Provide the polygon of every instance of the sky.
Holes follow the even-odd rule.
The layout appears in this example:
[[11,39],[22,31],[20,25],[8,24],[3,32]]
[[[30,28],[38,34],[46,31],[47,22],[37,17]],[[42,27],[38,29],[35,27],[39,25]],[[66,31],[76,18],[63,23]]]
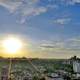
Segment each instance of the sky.
[[[27,51],[26,51],[24,56],[27,57],[45,58],[68,58],[75,55],[80,57],[80,0],[0,0],[0,39],[2,39],[2,37],[9,35],[15,35],[25,40],[24,43],[26,45],[25,48]],[[0,53],[1,56],[3,54],[1,53]]]

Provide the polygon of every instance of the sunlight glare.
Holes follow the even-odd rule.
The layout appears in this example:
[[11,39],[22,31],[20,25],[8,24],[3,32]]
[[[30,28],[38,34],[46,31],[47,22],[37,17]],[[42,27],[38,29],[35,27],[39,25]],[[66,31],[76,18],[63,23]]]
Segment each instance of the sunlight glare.
[[3,40],[3,47],[5,50],[6,51],[11,54],[17,53],[21,48],[22,47],[22,43],[19,39],[11,37],[9,38],[5,38],[7,39]]

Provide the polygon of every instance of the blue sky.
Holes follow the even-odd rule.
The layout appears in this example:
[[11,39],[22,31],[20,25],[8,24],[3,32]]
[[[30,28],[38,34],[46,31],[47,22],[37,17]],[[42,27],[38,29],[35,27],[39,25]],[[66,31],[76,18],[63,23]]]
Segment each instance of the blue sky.
[[[32,53],[29,54],[29,57],[33,57],[48,58],[67,58],[75,55],[80,56],[80,0],[0,0],[0,32],[1,36],[4,35],[10,34],[13,35],[17,35],[23,37],[24,37],[28,40],[30,45],[29,48]],[[27,44],[27,42],[26,40],[25,44]]]

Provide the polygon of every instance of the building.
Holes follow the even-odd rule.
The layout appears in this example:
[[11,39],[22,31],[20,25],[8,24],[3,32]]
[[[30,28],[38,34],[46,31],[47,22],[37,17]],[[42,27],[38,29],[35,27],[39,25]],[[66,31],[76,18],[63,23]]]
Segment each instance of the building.
[[4,67],[3,69],[2,67],[1,76],[1,80],[8,80],[8,68]]
[[77,61],[73,61],[73,71],[76,73],[80,73],[80,61],[76,60]]
[[76,78],[80,78],[80,59],[77,58],[73,60],[73,70]]

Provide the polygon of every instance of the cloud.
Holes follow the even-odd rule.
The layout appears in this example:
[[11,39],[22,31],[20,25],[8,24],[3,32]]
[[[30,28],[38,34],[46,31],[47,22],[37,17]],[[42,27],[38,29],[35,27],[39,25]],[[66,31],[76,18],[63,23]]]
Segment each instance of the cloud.
[[62,24],[66,24],[70,22],[72,20],[69,18],[61,18],[54,20],[54,23],[60,24],[64,25]]
[[50,4],[46,6],[49,8],[54,9],[58,9],[60,7],[56,4],[52,5],[54,4]]
[[63,42],[58,42],[53,41],[46,43],[46,42],[41,44],[40,47],[40,48],[44,49],[42,48],[49,49],[62,49],[63,47]]
[[[20,21],[21,24],[25,22],[28,17],[30,18],[30,17],[39,15],[43,13],[45,13],[50,9],[55,9],[59,8],[59,5],[57,4],[61,3],[62,5],[65,4],[63,5],[67,4],[72,5],[70,4],[80,3],[80,0],[58,0],[60,1],[56,0],[58,1],[54,0],[55,1],[52,0],[50,0],[48,4],[45,5],[47,6],[37,5],[41,2],[43,1],[39,0],[0,0],[0,6],[4,7],[5,8],[11,13],[13,13],[20,17],[18,20],[19,20],[18,23]],[[58,19],[54,21],[54,23],[65,24],[66,24],[71,20],[67,18],[68,19],[60,18],[62,19]],[[53,3],[51,2],[52,1],[53,1]]]
[[[32,51],[32,53],[39,53],[40,55],[42,55],[43,57],[46,57],[48,55],[49,56],[50,55],[50,57],[54,57],[55,56],[58,57],[59,56],[60,57],[60,56],[64,58],[64,57],[69,57],[69,56],[77,55],[78,56],[79,55],[80,56],[79,52],[80,53],[80,41],[79,40],[80,40],[80,37],[67,38],[67,39],[64,39],[64,41],[62,41],[60,40],[60,41],[50,40],[48,39],[48,40],[43,40],[43,41],[40,41],[40,43],[39,42],[37,43],[36,41],[34,44],[31,45],[30,49]],[[46,56],[43,56],[43,55],[46,55]],[[55,39],[55,36],[54,39]],[[75,43],[75,42],[77,42]],[[78,43],[76,44],[76,43]]]
[[23,10],[23,12],[22,10],[23,16],[28,16],[33,15],[34,16],[42,14],[40,13],[45,13],[47,10],[48,9],[44,7],[40,7],[34,8],[36,7],[30,7],[32,8],[28,8],[27,10]]
[[73,3],[80,3],[80,0],[72,0]]
[[65,49],[71,51],[69,50],[76,51],[80,51],[80,37],[73,37],[75,38],[70,38],[67,40],[65,40],[65,44],[64,47]]
[[23,3],[21,1],[17,1],[5,0],[0,0],[0,6],[2,6],[9,10],[11,13],[17,10],[17,8]]
[[76,37],[78,38],[72,38],[67,40],[67,41],[74,42],[80,42],[80,37]]
[[69,5],[75,5],[76,3],[80,3],[80,0],[61,0],[62,3]]
[[[0,6],[1,6],[5,8],[11,13],[17,14],[16,15],[21,17],[22,20],[19,22],[24,23],[26,20],[25,16],[26,17],[36,16],[41,14],[47,12],[50,7],[43,6],[39,6],[38,3],[41,1],[39,0],[0,0]],[[20,18],[19,17],[19,19],[20,19]]]
[[18,12],[21,13],[20,18],[22,18],[16,21],[21,24],[25,23],[26,19],[30,18],[30,17],[39,15],[43,13],[47,12],[47,8],[43,7],[38,7],[36,8],[33,7],[29,8],[25,8]]
[[64,41],[55,41],[57,42],[53,41],[48,41],[40,43],[40,45],[39,45],[42,50],[46,50],[49,51],[47,50],[51,51],[55,52],[53,51],[60,52],[64,52],[69,51],[67,52],[75,51],[75,53],[78,51],[80,51],[80,37],[76,37],[72,38],[68,38],[67,41],[65,38]]

